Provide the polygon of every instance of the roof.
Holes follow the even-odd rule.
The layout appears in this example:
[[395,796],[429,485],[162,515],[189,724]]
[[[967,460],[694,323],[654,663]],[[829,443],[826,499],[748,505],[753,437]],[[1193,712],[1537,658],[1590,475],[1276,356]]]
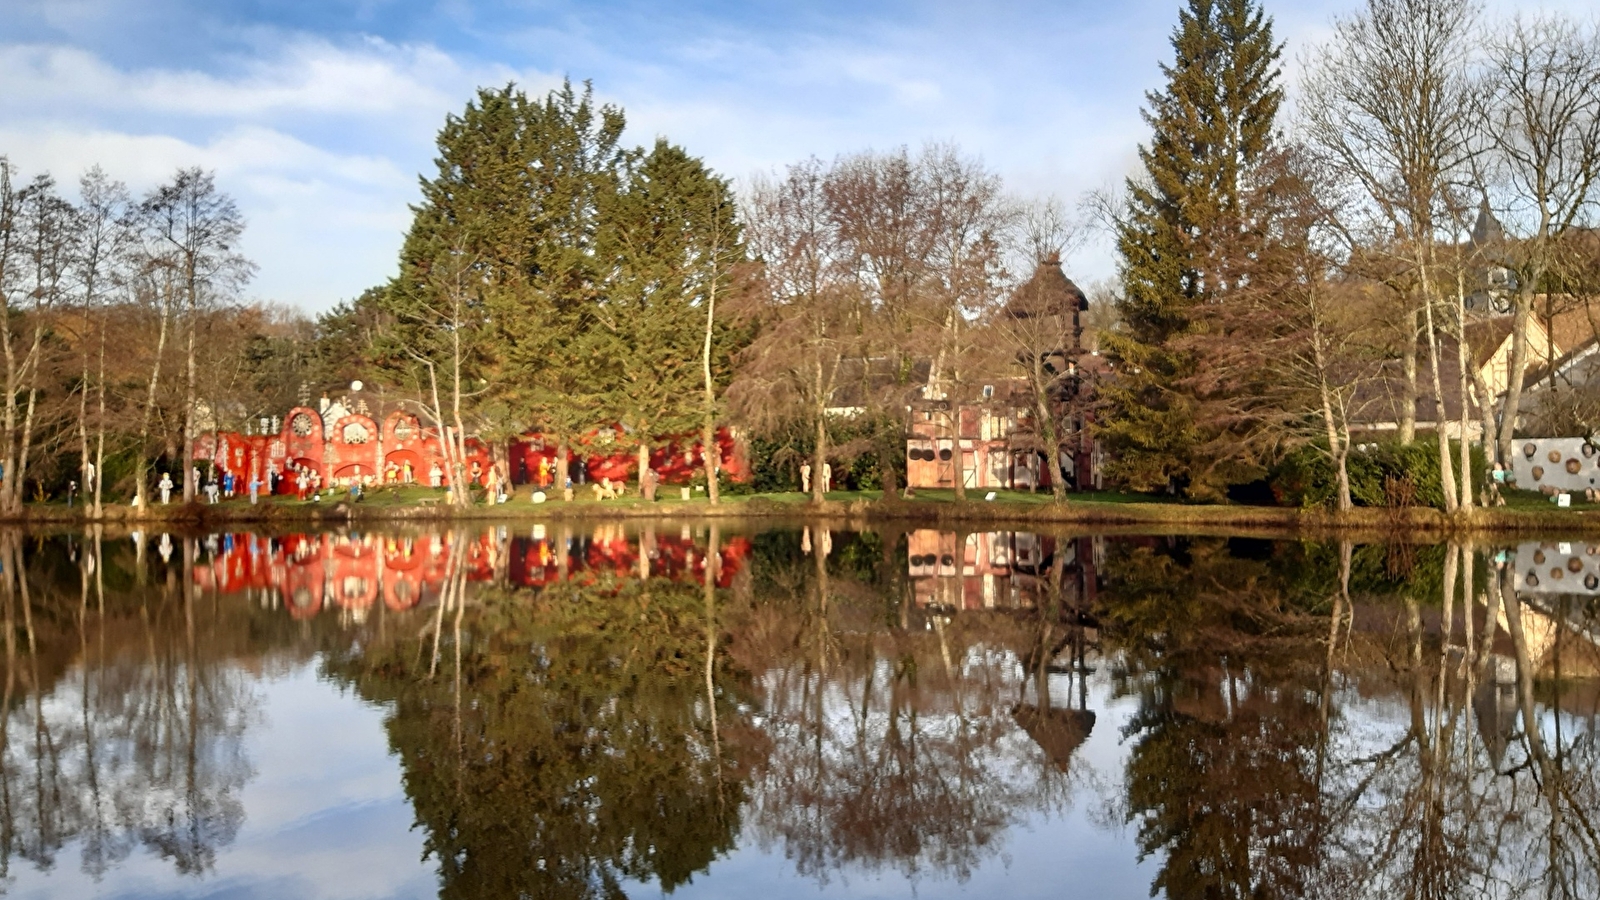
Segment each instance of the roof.
[[1032,318],[1053,315],[1071,316],[1072,311],[1088,309],[1088,300],[1083,291],[1064,274],[1058,254],[1050,254],[1040,261],[1030,279],[1015,289],[1003,311],[1004,315],[1017,319]]
[[[1536,299],[1535,316],[1542,327],[1547,327],[1559,355],[1568,355],[1595,341],[1600,331],[1600,309],[1592,309],[1587,300],[1568,297],[1546,297],[1541,305]],[[1542,307],[1555,307],[1554,315],[1547,315],[1547,309]]]

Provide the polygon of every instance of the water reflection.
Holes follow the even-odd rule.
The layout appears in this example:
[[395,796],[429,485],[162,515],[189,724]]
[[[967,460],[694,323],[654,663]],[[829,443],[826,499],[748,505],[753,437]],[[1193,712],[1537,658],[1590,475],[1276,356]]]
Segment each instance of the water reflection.
[[[266,754],[263,671],[314,658],[328,684],[385,710],[385,735],[441,897],[614,896],[715,889],[720,871],[751,854],[783,860],[786,877],[848,893],[853,874],[911,881],[920,893],[959,891],[989,871],[1048,873],[1064,860],[1011,857],[1007,849],[1024,829],[1059,833],[1063,855],[1093,835],[1122,847],[1116,889],[1171,897],[1600,896],[1595,714],[1600,694],[1595,551],[1580,542],[1487,547],[1289,543],[1217,538],[1109,538],[1017,532],[846,532],[816,528],[737,533],[707,526],[597,524],[430,532],[0,537],[0,595],[6,622],[5,729],[0,755],[0,865],[7,880],[37,884],[64,865],[113,883],[135,856],[163,860],[174,889],[229,870],[229,851],[251,821],[242,796]],[[305,754],[339,754],[300,734]]]

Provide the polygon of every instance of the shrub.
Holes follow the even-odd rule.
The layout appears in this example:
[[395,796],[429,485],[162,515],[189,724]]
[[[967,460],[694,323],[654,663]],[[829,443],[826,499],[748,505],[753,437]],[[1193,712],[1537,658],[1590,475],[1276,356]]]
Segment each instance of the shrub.
[[[1444,509],[1437,444],[1432,440],[1424,439],[1405,444],[1392,440],[1358,445],[1366,449],[1352,449],[1346,463],[1353,505],[1365,507],[1383,507],[1391,505],[1398,496],[1414,496],[1416,505]],[[1272,471],[1270,482],[1279,504],[1304,507],[1335,507],[1338,479],[1324,445],[1306,445],[1288,454]],[[1470,449],[1474,485],[1482,484],[1486,468],[1481,447],[1473,445]],[[1452,462],[1459,459],[1459,442],[1451,441]]]

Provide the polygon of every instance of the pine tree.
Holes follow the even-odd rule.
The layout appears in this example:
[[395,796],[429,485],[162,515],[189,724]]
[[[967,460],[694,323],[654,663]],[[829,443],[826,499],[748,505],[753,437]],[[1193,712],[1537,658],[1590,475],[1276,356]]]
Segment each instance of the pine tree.
[[1108,403],[1096,432],[1109,451],[1108,473],[1139,490],[1178,487],[1191,494],[1212,495],[1237,472],[1222,469],[1203,457],[1211,428],[1188,380],[1205,363],[1183,340],[1195,325],[1195,309],[1206,303],[1225,302],[1228,285],[1208,258],[1214,248],[1227,242],[1217,233],[1238,223],[1241,185],[1274,142],[1274,120],[1282,100],[1278,64],[1282,46],[1274,42],[1271,24],[1254,0],[1189,0],[1173,33],[1174,62],[1161,68],[1168,81],[1163,91],[1148,93],[1144,116],[1154,132],[1150,144],[1139,149],[1145,176],[1127,182],[1127,212],[1117,224],[1123,294],[1119,307],[1127,330],[1101,338],[1119,374],[1100,391]]

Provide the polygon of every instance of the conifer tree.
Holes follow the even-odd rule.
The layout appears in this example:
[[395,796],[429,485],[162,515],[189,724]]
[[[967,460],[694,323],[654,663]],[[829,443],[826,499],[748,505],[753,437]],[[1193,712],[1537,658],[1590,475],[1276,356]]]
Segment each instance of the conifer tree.
[[1116,222],[1124,294],[1118,304],[1127,330],[1101,338],[1119,373],[1101,392],[1108,403],[1097,432],[1110,453],[1109,473],[1139,490],[1179,487],[1192,494],[1216,494],[1221,484],[1238,475],[1203,458],[1209,423],[1188,380],[1205,363],[1183,340],[1194,325],[1198,306],[1225,301],[1229,286],[1208,259],[1210,248],[1220,244],[1218,230],[1238,227],[1241,185],[1274,142],[1274,121],[1283,96],[1278,83],[1281,45],[1274,41],[1271,23],[1254,0],[1188,0],[1173,34],[1174,61],[1161,67],[1168,82],[1163,90],[1148,94],[1144,116],[1153,131],[1151,142],[1139,150],[1145,173],[1127,182],[1126,212]]
[[[652,437],[688,432],[704,422],[707,401],[702,374],[707,309],[715,293],[729,288],[731,262],[744,256],[729,185],[681,148],[660,139],[650,153],[631,162],[622,188],[602,203],[601,251],[610,280],[595,310],[596,327],[585,337],[593,357],[606,360],[609,375],[600,381],[607,393],[600,404],[630,429],[637,444],[641,477],[647,464]],[[712,341],[712,371],[726,370],[725,342]],[[726,329],[713,323],[713,338]]]
[[[452,393],[468,397],[492,420],[479,423],[507,435],[533,427],[565,445],[580,432],[598,425],[594,400],[605,362],[587,354],[581,337],[594,323],[595,308],[607,279],[596,253],[601,198],[616,192],[624,154],[618,145],[625,123],[620,109],[594,105],[588,86],[580,93],[569,83],[535,101],[514,86],[480,91],[461,116],[450,116],[440,133],[436,175],[422,181],[422,197],[402,251],[401,272],[382,294],[380,305],[396,326],[386,330],[389,363],[411,371],[413,385],[426,393],[440,369],[452,369]],[[565,452],[557,453],[558,481],[565,480]],[[435,400],[435,412],[443,419],[443,404]]]

